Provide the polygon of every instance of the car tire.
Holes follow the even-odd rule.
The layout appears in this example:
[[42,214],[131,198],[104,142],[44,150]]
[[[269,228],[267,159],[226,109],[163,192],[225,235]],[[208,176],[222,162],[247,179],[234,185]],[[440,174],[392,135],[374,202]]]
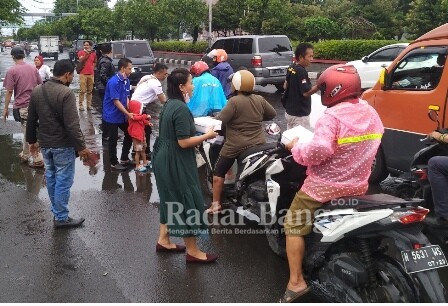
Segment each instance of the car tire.
[[381,147],[378,150],[372,165],[371,174],[368,180],[370,184],[377,184],[381,182],[385,179],[386,179],[389,174],[386,165],[384,154]]

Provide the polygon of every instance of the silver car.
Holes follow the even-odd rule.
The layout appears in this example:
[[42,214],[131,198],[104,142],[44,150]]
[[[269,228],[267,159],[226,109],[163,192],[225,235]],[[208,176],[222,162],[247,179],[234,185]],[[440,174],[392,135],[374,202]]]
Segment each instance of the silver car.
[[245,35],[241,36],[224,37],[220,38],[208,49],[202,60],[213,66],[212,59],[206,55],[210,50],[217,49],[224,49],[228,55],[228,62],[232,67],[234,71],[240,70],[244,67],[253,73],[256,80],[256,84],[264,86],[271,84],[275,85],[277,89],[282,90],[284,81],[286,77],[286,71],[292,60],[294,54],[292,48],[289,38],[284,35]]

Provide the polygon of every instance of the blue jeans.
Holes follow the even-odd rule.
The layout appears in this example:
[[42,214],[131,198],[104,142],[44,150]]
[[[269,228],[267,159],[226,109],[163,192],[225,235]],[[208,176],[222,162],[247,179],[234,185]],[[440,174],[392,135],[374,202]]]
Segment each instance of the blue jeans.
[[430,159],[428,163],[428,176],[430,183],[432,191],[434,206],[435,214],[441,217],[448,218],[448,192],[447,194],[448,186],[448,156],[435,156]]
[[42,148],[42,152],[45,165],[45,170],[46,184],[52,207],[51,208],[56,220],[63,221],[67,219],[69,214],[68,205],[70,194],[70,189],[73,183],[75,170],[75,159],[76,161],[75,150],[73,147],[64,147],[62,148]]

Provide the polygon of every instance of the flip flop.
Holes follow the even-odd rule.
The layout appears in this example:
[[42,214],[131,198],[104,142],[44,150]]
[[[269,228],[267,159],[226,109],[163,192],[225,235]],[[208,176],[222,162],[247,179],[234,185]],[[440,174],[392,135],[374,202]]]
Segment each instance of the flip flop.
[[290,290],[287,288],[285,292],[281,298],[280,297],[279,303],[290,303],[296,300],[300,297],[304,295],[310,291],[310,287],[307,287],[307,288],[299,292],[297,292]]

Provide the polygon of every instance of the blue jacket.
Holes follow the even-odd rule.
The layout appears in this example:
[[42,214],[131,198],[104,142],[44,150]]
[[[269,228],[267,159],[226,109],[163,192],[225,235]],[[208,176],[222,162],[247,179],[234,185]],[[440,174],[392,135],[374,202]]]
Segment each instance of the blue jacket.
[[215,111],[219,111],[223,109],[227,102],[223,89],[219,80],[206,71],[201,76],[193,78],[193,84],[194,86],[193,95],[190,99],[189,103],[187,104],[194,118],[195,117],[209,116],[211,112]]
[[224,89],[225,96],[228,97],[231,95],[231,85],[232,84],[227,81],[229,76],[234,73],[234,72],[231,66],[226,62],[221,62],[211,70],[211,74],[217,78],[220,82],[221,84]]
[[115,105],[113,100],[118,99],[125,108],[127,107],[127,100],[130,93],[130,83],[129,79],[123,79],[122,75],[117,73],[107,82],[103,104],[103,117],[104,121],[108,123],[119,124],[127,122],[127,119],[124,113],[121,112]]

